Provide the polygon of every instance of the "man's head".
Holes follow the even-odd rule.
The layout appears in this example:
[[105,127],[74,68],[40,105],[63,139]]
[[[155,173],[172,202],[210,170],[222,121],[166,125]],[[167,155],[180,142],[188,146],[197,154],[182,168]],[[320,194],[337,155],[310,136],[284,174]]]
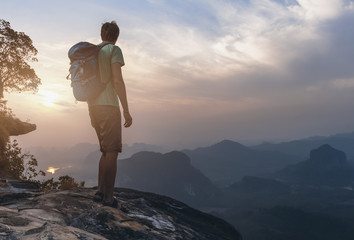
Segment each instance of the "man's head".
[[117,39],[118,39],[119,33],[120,31],[118,26],[116,22],[114,21],[110,22],[107,22],[102,25],[101,30],[101,37],[102,41],[113,42],[111,43],[116,43]]

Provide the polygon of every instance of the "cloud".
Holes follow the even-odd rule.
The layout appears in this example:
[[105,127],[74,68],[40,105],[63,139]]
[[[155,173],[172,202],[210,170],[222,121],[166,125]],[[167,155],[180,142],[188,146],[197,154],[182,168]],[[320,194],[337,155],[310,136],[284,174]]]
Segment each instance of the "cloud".
[[[143,86],[144,92],[136,93],[135,97],[142,99],[146,97],[146,106],[155,105],[154,109],[177,109],[187,115],[188,119],[198,115],[211,119],[228,117],[235,120],[234,124],[248,125],[242,135],[247,136],[253,118],[257,119],[258,125],[269,126],[269,131],[276,129],[276,125],[290,128],[283,135],[297,132],[305,135],[313,126],[313,131],[319,133],[321,127],[326,126],[328,132],[349,127],[348,123],[335,120],[338,114],[347,114],[354,99],[348,93],[348,87],[352,86],[352,79],[354,72],[351,65],[353,53],[351,43],[354,39],[353,30],[347,27],[354,24],[351,7],[353,2],[329,1],[316,8],[320,1],[295,1],[285,4],[273,1],[250,1],[244,4],[226,1],[220,2],[209,1],[207,9],[214,13],[215,20],[208,33],[207,29],[188,25],[188,29],[166,19],[161,27],[146,29],[150,34],[145,37],[146,42],[156,42],[150,45],[155,52],[149,52],[149,46],[141,46],[145,50],[139,57],[141,67],[146,66],[143,79],[136,78],[135,87]],[[290,122],[300,116],[305,120],[297,125],[301,131],[289,126]],[[240,114],[245,116],[242,122],[236,120]],[[230,129],[233,124],[229,121],[225,128]],[[258,130],[265,135],[270,132]],[[158,34],[160,29],[167,34]],[[352,115],[347,115],[348,119],[354,119]],[[219,27],[221,31],[213,31]],[[150,62],[149,56],[153,56]],[[195,116],[191,109],[195,111]]]
[[296,5],[289,8],[306,20],[313,21],[318,21],[332,19],[340,15],[344,8],[344,4],[343,0],[329,0],[325,1],[317,0],[299,0],[297,1],[299,5]]
[[[328,34],[324,31],[323,26],[334,21],[333,17],[346,11],[340,1],[330,1],[318,10],[323,22],[309,23],[306,16],[294,14],[292,8],[295,7],[300,8],[304,11],[315,11],[314,7],[319,2],[313,1],[305,3],[299,0],[299,4],[290,6],[277,3],[273,1],[252,1],[248,4],[240,5],[225,1],[222,3],[208,3],[214,8],[217,21],[213,24],[222,26],[222,32],[207,32],[191,26],[186,27],[167,21],[155,28],[148,28],[143,31],[134,34],[139,39],[145,39],[144,42],[134,42],[135,49],[130,52],[129,44],[125,46],[127,52],[137,54],[131,58],[138,58],[140,64],[138,68],[142,73],[145,83],[158,82],[168,90],[173,86],[177,87],[189,86],[194,82],[199,86],[201,79],[207,83],[212,81],[229,83],[230,79],[234,77],[235,85],[242,85],[242,79],[249,79],[253,76],[258,77],[257,71],[265,71],[275,76],[271,78],[302,82],[296,78],[297,73],[303,80],[308,76],[315,80],[323,77],[319,70],[330,63],[327,59],[329,53],[333,53],[337,47]],[[261,84],[265,80],[252,78],[254,85],[258,80]],[[332,14],[328,9],[335,11],[336,15]],[[318,76],[311,76],[314,71]],[[212,30],[216,26],[211,26]],[[209,40],[206,36],[211,36]]]

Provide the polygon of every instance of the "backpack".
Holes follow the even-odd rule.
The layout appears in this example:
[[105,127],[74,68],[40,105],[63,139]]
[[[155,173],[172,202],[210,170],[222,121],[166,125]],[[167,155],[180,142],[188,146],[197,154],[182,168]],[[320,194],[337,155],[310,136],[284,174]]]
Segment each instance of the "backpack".
[[71,47],[68,52],[68,56],[70,60],[69,74],[66,79],[71,80],[71,86],[73,90],[73,95],[77,101],[87,101],[96,97],[105,89],[107,83],[102,83],[100,77],[98,59],[98,54],[101,48],[108,44],[108,43],[103,44],[99,46],[86,42],[79,42]]

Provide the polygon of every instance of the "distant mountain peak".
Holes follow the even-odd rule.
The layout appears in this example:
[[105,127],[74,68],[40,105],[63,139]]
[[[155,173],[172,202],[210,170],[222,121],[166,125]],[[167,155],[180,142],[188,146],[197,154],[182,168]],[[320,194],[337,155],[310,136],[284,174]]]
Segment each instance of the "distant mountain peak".
[[343,151],[338,150],[334,148],[328,144],[324,144],[319,147],[319,148],[311,150],[310,154],[310,158],[309,161],[323,165],[324,164],[329,165],[327,164],[334,165],[342,165],[347,164],[346,155]]
[[224,140],[222,141],[211,146],[211,147],[216,148],[224,148],[228,150],[233,148],[244,149],[248,149],[247,147],[237,142],[230,140]]
[[163,156],[167,159],[175,159],[179,161],[179,162],[183,162],[189,165],[191,161],[189,157],[184,153],[179,151],[173,151],[166,153],[161,156]]
[[149,191],[169,196],[171,196],[183,201],[187,201],[189,204],[196,205],[205,199],[213,197],[218,191],[208,178],[202,174],[199,170],[192,166],[190,159],[186,154],[177,151],[173,151],[165,154],[149,152],[141,152],[134,155],[130,158],[125,159],[118,161],[117,174],[117,185],[121,187],[125,187],[137,189],[145,191]]
[[276,174],[279,178],[302,184],[313,185],[338,186],[347,186],[352,184],[354,179],[354,170],[347,161],[345,153],[336,149],[332,147],[328,144],[325,144],[315,149],[311,150],[309,159],[305,161],[299,163],[295,165],[290,166],[280,171]]

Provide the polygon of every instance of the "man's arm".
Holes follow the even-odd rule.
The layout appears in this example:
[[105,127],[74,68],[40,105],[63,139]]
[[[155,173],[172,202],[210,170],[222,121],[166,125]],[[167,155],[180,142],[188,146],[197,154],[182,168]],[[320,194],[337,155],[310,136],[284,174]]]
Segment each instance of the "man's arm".
[[114,89],[115,89],[117,93],[123,109],[123,115],[125,119],[125,121],[124,126],[127,127],[131,126],[132,122],[132,118],[129,112],[129,110],[127,98],[126,89],[122,74],[121,68],[121,64],[119,63],[114,63],[110,66],[112,67],[113,83]]

